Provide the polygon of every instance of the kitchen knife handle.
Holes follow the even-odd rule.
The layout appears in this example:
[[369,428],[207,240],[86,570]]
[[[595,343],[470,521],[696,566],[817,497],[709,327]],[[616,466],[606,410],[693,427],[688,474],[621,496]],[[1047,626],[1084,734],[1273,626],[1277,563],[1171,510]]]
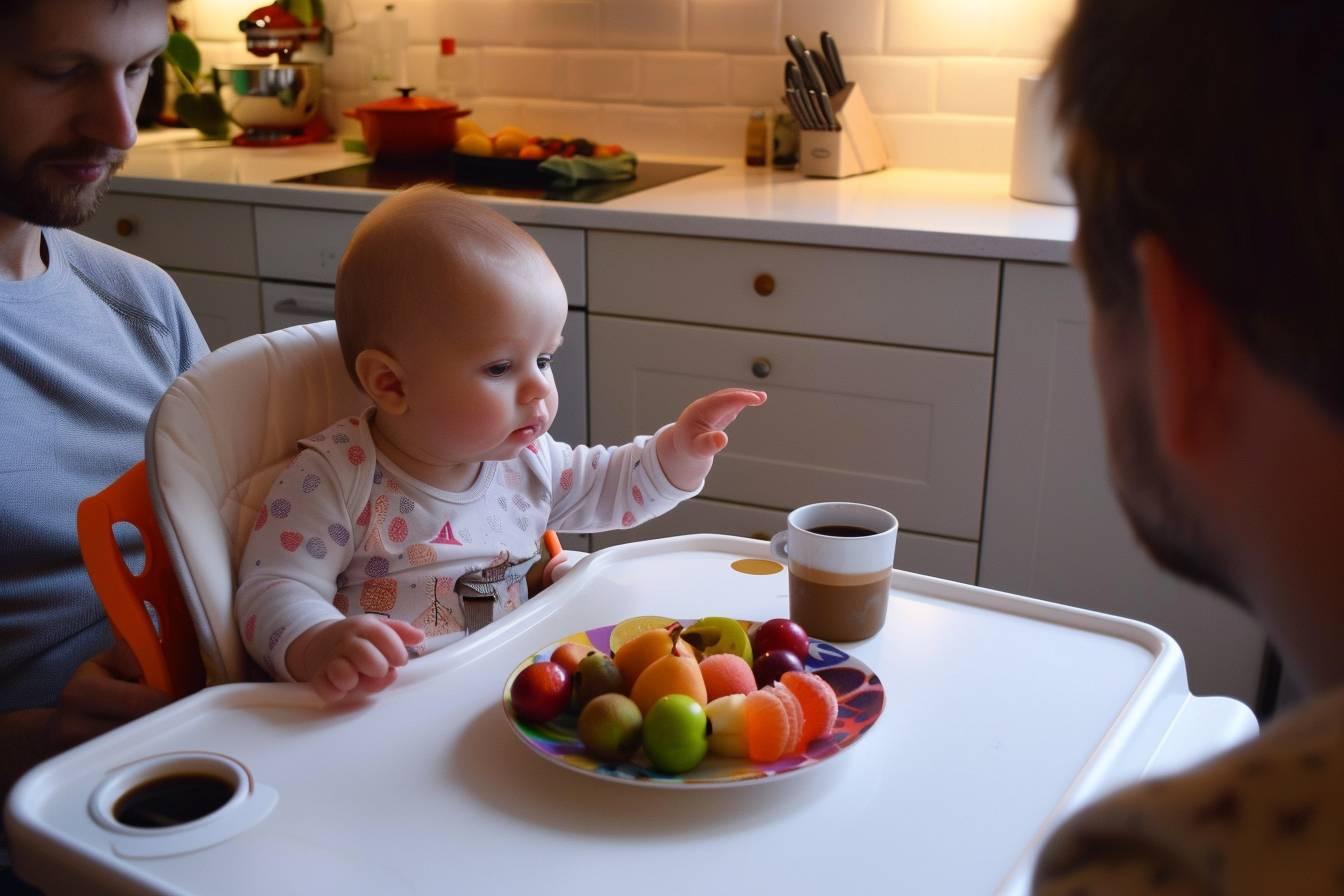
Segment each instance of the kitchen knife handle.
[[804,49],[803,54],[804,63],[802,67],[804,79],[808,87],[822,93],[828,93],[827,85],[819,70],[816,59],[812,51]]
[[827,128],[833,131],[840,130],[830,98],[825,92],[820,92],[818,98]]
[[843,88],[847,82],[837,44],[830,32],[822,31],[820,37],[822,52],[838,82],[837,90]]

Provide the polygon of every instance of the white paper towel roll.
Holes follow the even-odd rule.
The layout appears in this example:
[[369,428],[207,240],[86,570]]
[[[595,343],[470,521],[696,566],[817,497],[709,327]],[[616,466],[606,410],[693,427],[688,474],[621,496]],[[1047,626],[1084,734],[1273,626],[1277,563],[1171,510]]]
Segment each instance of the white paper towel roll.
[[1074,196],[1064,172],[1064,148],[1062,135],[1055,124],[1056,93],[1052,79],[1040,75],[1019,78],[1010,187],[1012,197],[1031,201],[1064,205],[1074,205]]

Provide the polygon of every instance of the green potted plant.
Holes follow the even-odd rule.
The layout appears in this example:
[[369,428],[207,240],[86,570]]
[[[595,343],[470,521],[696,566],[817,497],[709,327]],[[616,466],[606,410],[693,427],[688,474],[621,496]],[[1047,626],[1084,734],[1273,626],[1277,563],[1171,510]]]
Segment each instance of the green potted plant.
[[174,103],[174,111],[183,123],[195,128],[208,138],[221,139],[228,137],[230,121],[217,94],[202,88],[201,67],[202,62],[200,51],[191,37],[182,32],[172,32],[169,37],[163,56],[168,66],[175,74],[181,90]]

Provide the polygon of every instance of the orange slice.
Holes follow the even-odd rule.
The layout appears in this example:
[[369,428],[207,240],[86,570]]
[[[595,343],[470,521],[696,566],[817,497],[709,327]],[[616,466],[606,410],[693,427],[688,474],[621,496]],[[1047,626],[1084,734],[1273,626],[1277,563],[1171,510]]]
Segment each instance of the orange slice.
[[744,713],[748,758],[757,762],[771,762],[780,758],[788,748],[791,738],[788,712],[779,697],[770,688],[751,692],[745,696]]
[[790,671],[781,676],[780,683],[796,697],[801,706],[804,717],[801,747],[806,748],[815,738],[830,736],[838,713],[838,704],[836,696],[830,685],[820,677],[812,673]]

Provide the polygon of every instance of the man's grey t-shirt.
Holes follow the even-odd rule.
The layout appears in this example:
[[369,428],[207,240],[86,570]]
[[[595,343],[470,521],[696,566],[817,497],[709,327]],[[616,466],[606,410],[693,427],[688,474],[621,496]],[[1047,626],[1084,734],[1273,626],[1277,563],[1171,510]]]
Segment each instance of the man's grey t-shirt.
[[68,677],[81,662],[111,644],[110,628],[85,571],[76,539],[76,507],[82,499],[101,490],[144,457],[145,427],[156,404],[171,382],[208,350],[173,280],[153,264],[66,230],[43,230],[49,268],[40,276],[21,281],[0,281],[0,711],[53,704]]

